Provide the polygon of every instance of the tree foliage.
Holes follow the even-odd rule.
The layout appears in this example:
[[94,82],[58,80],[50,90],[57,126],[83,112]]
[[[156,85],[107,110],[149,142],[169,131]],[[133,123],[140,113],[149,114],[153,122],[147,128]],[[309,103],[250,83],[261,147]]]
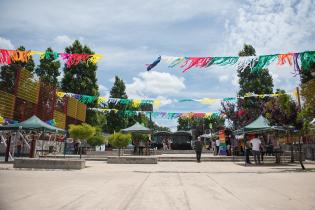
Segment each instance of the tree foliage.
[[313,76],[315,73],[315,62],[310,62],[310,65],[308,66],[307,67],[302,65],[302,68],[300,73],[301,81],[302,84],[306,83],[311,80],[315,78],[315,76]]
[[115,133],[110,136],[108,140],[110,144],[114,147],[119,149],[119,156],[120,154],[120,149],[127,147],[131,142],[131,134],[125,134],[121,133],[117,132],[119,133]]
[[128,97],[125,90],[126,90],[126,88],[123,80],[121,79],[117,76],[115,76],[115,81],[113,86],[110,92],[110,96],[113,98],[120,98],[127,99]]
[[137,133],[132,133],[131,135],[133,140],[136,140],[145,142],[149,140],[149,135],[145,134]]
[[315,118],[315,79],[312,79],[302,84],[301,87],[301,94],[304,100],[303,110],[305,117],[310,119]]
[[36,74],[41,78],[41,81],[45,82],[57,87],[59,86],[58,81],[58,77],[60,74],[59,70],[60,66],[60,61],[54,59],[57,59],[52,55],[53,51],[51,48],[47,48],[46,52],[49,56],[40,58],[40,63],[35,70]]
[[99,146],[104,144],[106,140],[105,136],[101,134],[97,134],[93,136],[87,140],[88,144],[92,146]]
[[294,100],[288,95],[287,94],[286,95],[284,90],[277,90],[277,93],[283,93],[279,97],[275,97],[270,99],[269,101],[265,103],[263,111],[265,116],[269,121],[272,125],[281,125],[285,126],[292,125],[290,126],[300,127],[301,125],[299,121],[298,120],[298,107]]
[[70,137],[76,140],[86,140],[90,138],[95,135],[96,131],[96,129],[90,125],[86,123],[82,123],[81,125],[70,124],[68,130],[70,134]]
[[[84,62],[81,62],[76,65],[72,65],[69,69],[65,64],[63,71],[64,71],[64,76],[61,82],[61,87],[63,91],[87,95],[97,96],[99,95],[98,88],[97,80],[96,76],[97,66],[96,64]],[[84,45],[84,46],[76,39],[72,45],[65,48],[65,52],[69,53],[84,54],[95,54],[88,46]],[[95,112],[87,111],[86,122],[92,125],[97,125],[96,122],[100,122],[99,119],[101,116]],[[95,107],[97,102],[93,102],[95,103],[88,104],[88,107]]]
[[[261,69],[260,71],[253,73],[248,65],[244,70],[238,69],[238,73],[240,89],[238,95],[243,97],[246,93],[265,94],[269,94],[273,92],[273,81],[271,76],[269,73],[268,69]],[[261,114],[264,103],[268,101],[268,98],[249,97],[238,100],[238,110],[246,110],[243,115],[239,116],[239,120],[241,127],[249,123],[255,119]],[[256,54],[255,49],[250,45],[245,44],[243,50],[239,51],[239,56],[255,56]]]
[[223,126],[224,126],[224,119],[219,117],[220,116],[211,116],[213,117],[203,118],[194,118],[196,117],[188,118],[178,118],[178,123],[177,128],[178,132],[180,130],[188,131],[193,129],[196,130],[197,135],[203,134],[206,129],[210,129],[214,132],[218,131],[219,128]]
[[[31,55],[27,63],[21,61],[13,62],[9,65],[7,65],[1,66],[0,79],[0,90],[7,91],[5,92],[13,93],[14,91],[17,73],[17,71],[22,69],[24,68],[29,71],[32,72],[34,71],[35,64],[33,59]],[[21,46],[16,50],[25,51],[25,47]]]

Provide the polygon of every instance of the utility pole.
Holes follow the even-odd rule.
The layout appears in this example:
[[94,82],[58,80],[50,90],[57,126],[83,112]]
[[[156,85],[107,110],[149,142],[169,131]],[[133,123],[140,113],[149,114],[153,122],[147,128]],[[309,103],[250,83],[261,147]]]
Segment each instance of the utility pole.
[[[303,130],[301,135],[300,133],[299,144],[299,161],[301,166],[303,170],[305,170],[304,163],[303,165],[302,158],[302,154],[301,139],[305,138],[304,137],[304,132]],[[299,109],[301,112],[301,102],[300,98],[299,87],[296,87],[297,97]],[[302,118],[302,124],[304,120]]]

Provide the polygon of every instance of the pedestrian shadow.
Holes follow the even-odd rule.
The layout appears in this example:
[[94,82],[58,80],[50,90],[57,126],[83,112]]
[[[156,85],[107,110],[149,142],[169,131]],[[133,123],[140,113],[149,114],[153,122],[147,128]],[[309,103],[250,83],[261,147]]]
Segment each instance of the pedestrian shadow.
[[234,164],[245,167],[283,167],[292,166],[296,166],[299,164],[289,163],[282,163],[278,164],[274,163],[270,163],[256,164],[255,163],[247,164],[239,162],[235,163]]

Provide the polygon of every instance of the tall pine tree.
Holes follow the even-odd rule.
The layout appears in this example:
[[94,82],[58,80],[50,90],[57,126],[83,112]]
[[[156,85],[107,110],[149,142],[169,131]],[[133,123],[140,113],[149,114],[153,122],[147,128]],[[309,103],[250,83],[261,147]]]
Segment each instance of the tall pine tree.
[[[120,113],[117,113],[113,111],[110,111],[107,115],[107,126],[108,132],[113,133],[114,131],[117,132],[124,128],[128,127],[128,118],[124,116]],[[127,99],[128,97],[126,93],[126,88],[123,80],[121,79],[117,76],[115,76],[115,81],[112,88],[110,92],[110,97],[112,98],[116,98]],[[109,103],[108,106],[109,108],[114,109],[122,110],[126,109],[126,105],[115,104],[113,103]]]
[[[80,62],[79,64],[73,65],[69,68],[65,65],[63,70],[64,72],[64,76],[61,82],[61,89],[66,92],[70,92],[74,93],[88,95],[97,96],[99,95],[96,75],[97,65],[92,63]],[[84,45],[84,46],[77,40],[70,46],[65,48],[65,53],[78,54],[95,54],[88,46]],[[87,110],[86,122],[92,125],[97,125],[100,123],[99,114],[95,112]],[[96,102],[87,106],[89,107],[96,107]]]
[[[273,81],[271,76],[269,73],[268,69],[262,69],[256,73],[251,72],[251,69],[248,65],[244,70],[238,69],[238,73],[240,89],[238,95],[243,97],[246,93],[265,94],[271,94],[273,91]],[[240,126],[244,126],[257,118],[262,112],[264,103],[269,99],[267,98],[264,99],[256,97],[250,97],[238,100],[238,110],[244,110],[243,114],[239,116],[239,122]],[[255,56],[256,54],[255,49],[250,45],[245,44],[243,50],[239,52],[239,56]]]
[[45,55],[48,55],[40,59],[40,63],[35,70],[36,74],[40,77],[41,81],[57,87],[59,86],[58,81],[58,77],[60,74],[59,70],[60,66],[60,61],[54,59],[56,59],[54,56],[53,51],[51,48],[47,48]]
[[[21,61],[13,62],[9,65],[7,65],[1,66],[0,77],[0,90],[2,90],[10,93],[14,93],[15,84],[16,80],[17,71],[23,69],[23,68],[31,72],[35,71],[34,70],[35,64],[33,59],[31,55],[27,63]],[[25,47],[21,46],[16,50],[25,51]]]

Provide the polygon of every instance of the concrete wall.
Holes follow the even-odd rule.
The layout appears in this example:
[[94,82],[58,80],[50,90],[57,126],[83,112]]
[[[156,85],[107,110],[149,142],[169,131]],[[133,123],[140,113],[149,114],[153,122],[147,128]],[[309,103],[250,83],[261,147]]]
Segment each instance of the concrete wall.
[[16,168],[29,168],[48,169],[81,169],[85,168],[85,160],[61,159],[40,159],[22,158],[15,158],[13,167]]
[[115,156],[112,156],[107,158],[107,163],[110,164],[157,164],[157,157],[148,157],[140,156],[142,157],[130,156],[119,157]]
[[307,144],[303,145],[303,150],[305,154],[305,158],[309,160],[315,160],[315,144]]

